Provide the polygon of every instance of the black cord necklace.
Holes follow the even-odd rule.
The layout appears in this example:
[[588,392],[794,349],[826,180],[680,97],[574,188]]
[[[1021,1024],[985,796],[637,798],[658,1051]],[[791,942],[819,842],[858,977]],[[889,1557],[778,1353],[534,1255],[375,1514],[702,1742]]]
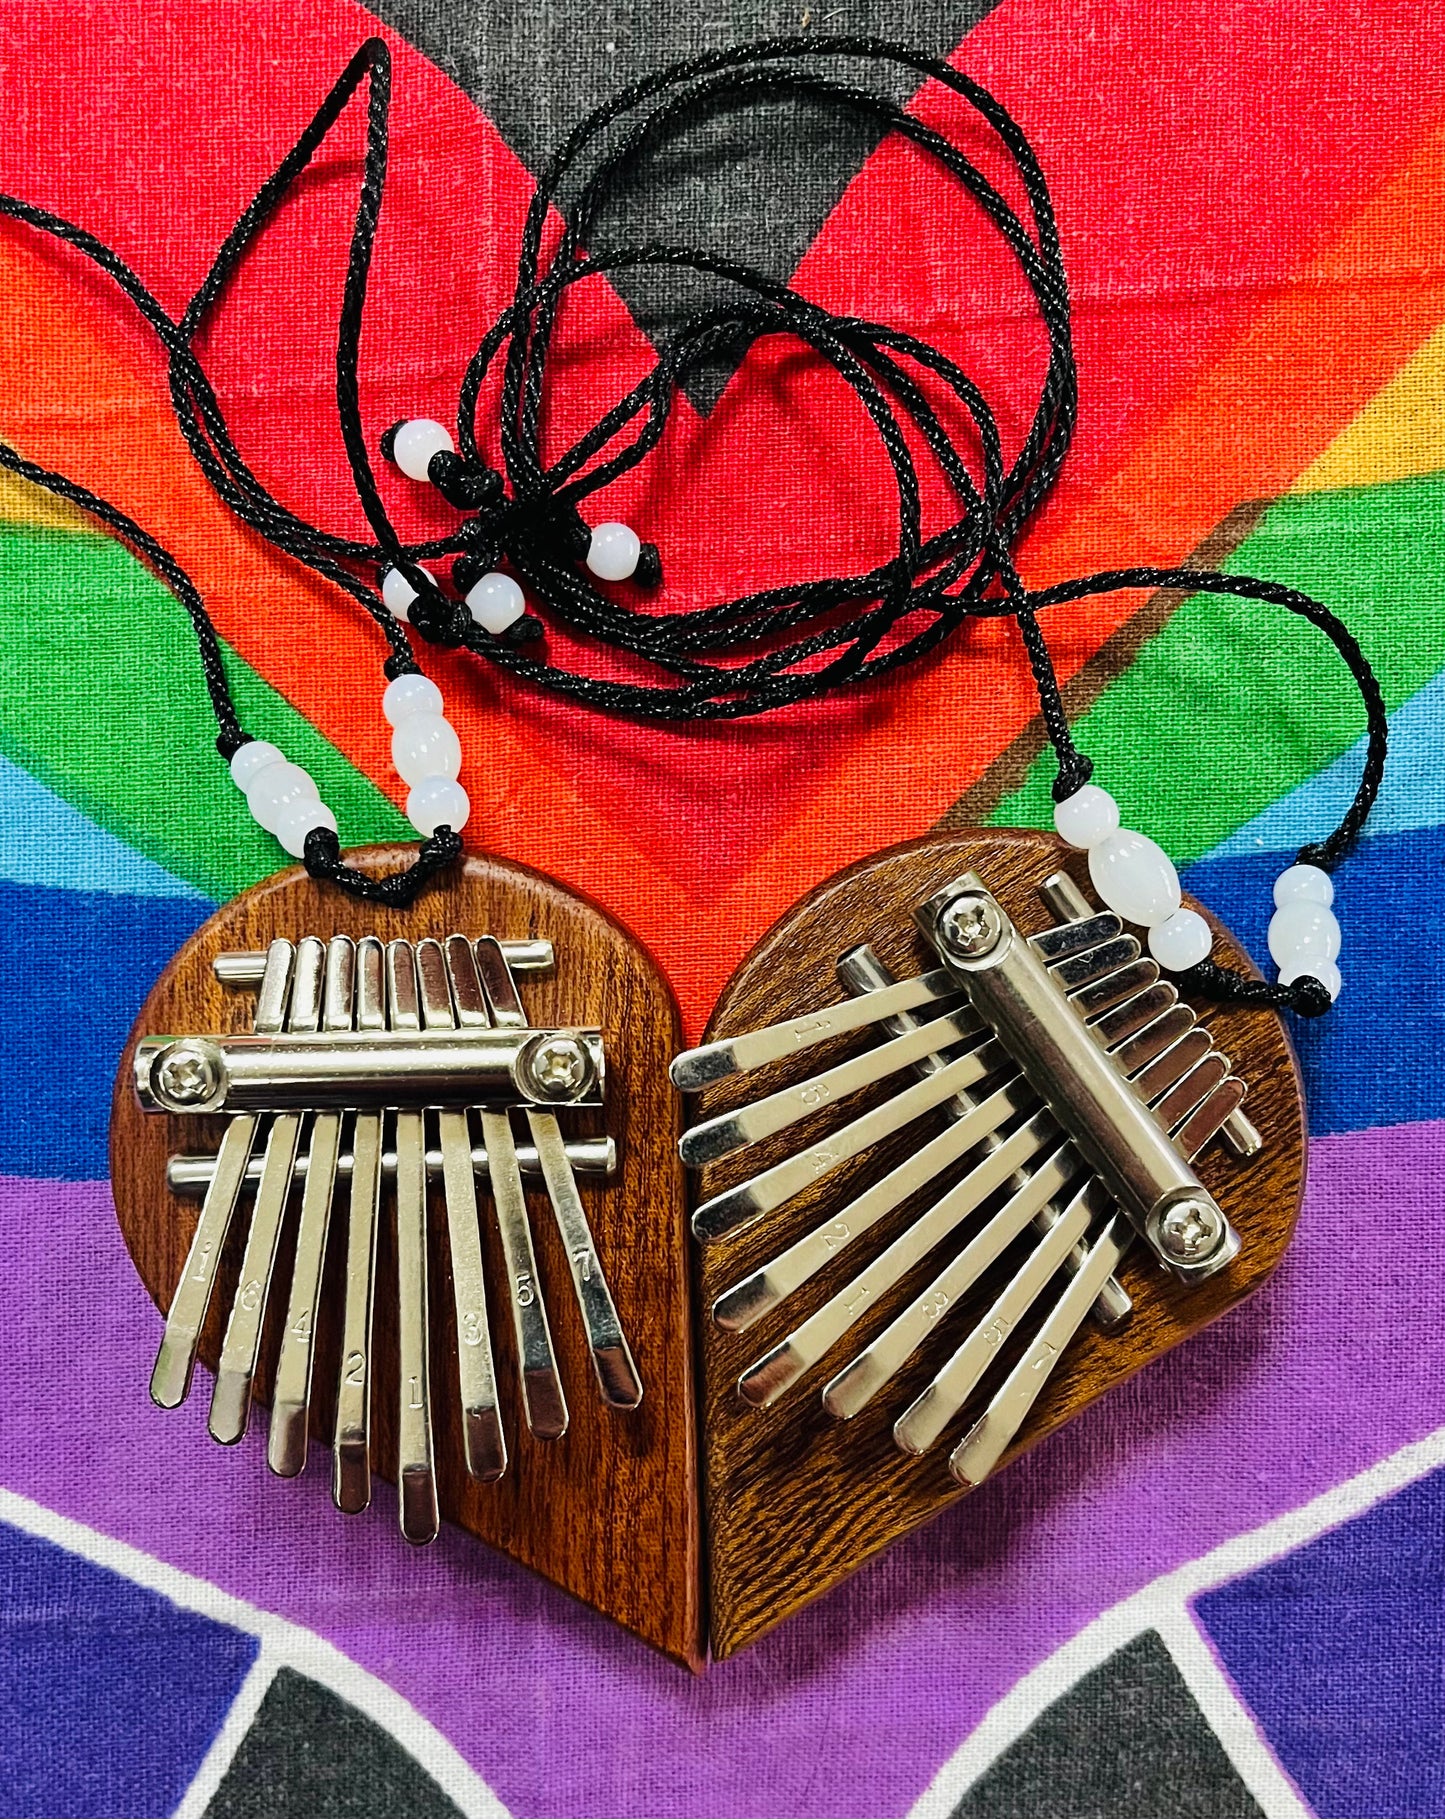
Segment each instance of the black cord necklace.
[[[374,471],[361,416],[357,373],[369,271],[386,181],[391,61],[381,40],[363,44],[293,147],[235,224],[187,308],[172,319],[127,263],[87,231],[15,198],[0,196],[1,211],[82,251],[128,295],[165,349],[176,419],[209,483],[243,522],[352,596],[382,632],[394,758],[412,789],[407,811],[426,838],[412,867],[385,879],[345,866],[334,821],[306,773],[240,727],[206,608],[189,577],[138,525],[92,493],[0,446],[0,464],[93,512],[154,567],[191,616],[219,729],[217,744],[256,814],[313,873],[359,895],[404,906],[459,853],[468,804],[457,782],[461,753],[435,686],[420,674],[407,626],[426,642],[466,650],[529,683],[594,709],[646,721],[757,716],[874,678],[930,652],[968,619],[1008,616],[1018,622],[1059,769],[1053,790],[1060,833],[1089,851],[1094,884],[1113,908],[1148,927],[1155,957],[1206,996],[1322,1013],[1339,989],[1329,873],[1354,844],[1380,786],[1388,737],[1384,703],[1371,668],[1349,630],[1318,600],[1267,581],[1209,570],[1125,567],[1030,592],[1009,553],[1065,462],[1078,407],[1068,290],[1047,183],[1024,133],[991,94],[946,64],[900,45],[849,37],[779,39],[693,59],[626,87],[573,131],[542,173],[523,228],[513,299],[477,347],[461,387],[456,435],[423,419],[392,427],[379,450],[465,515],[450,535],[407,544],[393,526]],[[1228,593],[1297,612],[1329,637],[1360,688],[1369,732],[1362,781],[1346,815],[1324,841],[1306,846],[1276,886],[1279,984],[1250,981],[1213,965],[1203,920],[1179,906],[1177,875],[1154,843],[1120,828],[1118,812],[1074,743],[1038,615],[1055,604],[1129,588]],[[831,312],[741,264],[683,245],[598,245],[598,213],[620,175],[700,114],[784,90],[860,111],[907,138],[964,187],[1009,249],[1037,305],[1048,343],[1048,364],[1024,444],[1007,466],[996,418],[980,388],[942,352],[901,329]],[[660,554],[624,525],[587,526],[581,506],[657,449],[679,390],[707,361],[772,336],[789,336],[828,363],[855,395],[889,459],[897,502],[897,550],[886,563],[687,611],[645,612],[613,599],[589,578],[660,582]],[[338,420],[371,540],[335,536],[284,507],[247,467],[193,346],[231,275],[365,83],[367,140],[336,341]],[[573,284],[647,264],[683,267],[727,283],[738,299],[693,315],[672,338],[650,372],[552,463],[541,452],[550,353],[561,309]],[[1027,202],[1026,221],[953,143],[871,88],[817,73],[840,62],[899,65],[946,86],[973,108],[1008,156]],[[545,620],[524,611],[528,591],[557,624],[664,678],[625,682],[563,667],[534,654]],[[953,522],[925,532],[916,451],[934,460],[957,505]],[[486,380],[500,361],[500,473],[481,455],[477,416]],[[978,479],[932,400],[945,395],[970,421]],[[575,198],[547,256],[544,231],[563,192]],[[421,564],[450,556],[453,595]]]

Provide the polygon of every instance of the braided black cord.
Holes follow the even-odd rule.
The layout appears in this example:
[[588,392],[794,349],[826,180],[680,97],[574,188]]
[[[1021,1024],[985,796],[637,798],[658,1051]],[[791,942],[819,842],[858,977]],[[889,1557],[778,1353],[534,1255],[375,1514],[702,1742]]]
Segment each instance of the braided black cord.
[[[179,321],[173,321],[125,263],[86,231],[6,196],[0,210],[76,246],[122,287],[166,348],[175,413],[204,473],[230,508],[272,542],[345,588],[376,620],[389,642],[388,675],[415,667],[407,634],[348,563],[399,567],[422,591],[412,626],[434,642],[461,644],[522,678],[582,704],[639,719],[684,720],[751,716],[883,674],[930,651],[969,617],[1011,616],[1018,623],[1059,767],[1056,801],[1086,782],[1092,765],[1076,748],[1037,613],[1058,603],[1135,586],[1225,592],[1288,607],[1330,636],[1363,694],[1370,736],[1361,787],[1337,830],[1299,856],[1329,870],[1353,845],[1381,782],[1387,734],[1383,697],[1360,647],[1329,609],[1293,589],[1212,571],[1125,568],[1029,593],[1015,572],[1010,548],[1060,473],[1078,406],[1068,292],[1048,186],[1023,130],[985,89],[935,57],[871,37],[785,38],[696,57],[629,85],[576,127],[538,180],[522,232],[514,297],[471,357],[458,400],[458,456],[439,457],[431,477],[452,503],[477,510],[450,536],[408,546],[396,535],[379,492],[362,428],[357,373],[367,285],[386,172],[391,57],[380,39],[363,44],[284,160],[241,215]],[[661,243],[598,248],[596,220],[620,174],[709,111],[785,91],[856,110],[911,140],[969,193],[1010,251],[1034,297],[1048,338],[1049,360],[1027,436],[1007,470],[996,421],[979,387],[934,347],[896,328],[834,313],[750,268],[697,249]],[[683,612],[646,613],[600,592],[577,568],[588,537],[576,507],[655,450],[687,378],[723,351],[735,358],[774,334],[796,339],[833,367],[861,403],[894,473],[899,509],[897,553],[861,575],[828,577]],[[324,142],[362,82],[368,82],[366,150],[336,340],[337,399],[343,442],[375,543],[329,535],[279,504],[245,464],[193,345],[241,258]],[[735,287],[740,301],[693,316],[661,351],[654,369],[549,467],[541,453],[547,362],[566,292],[590,278],[645,264],[687,268]],[[464,606],[422,583],[416,560],[456,552],[475,574],[504,554],[562,624],[670,675],[669,684],[619,682],[557,667],[523,648],[541,628],[530,617],[498,639],[474,627]],[[975,111],[1008,154],[1026,197],[1028,227],[963,151],[885,96],[807,66],[836,59],[892,63],[948,87]],[[319,830],[308,843],[307,866],[366,895],[406,902],[461,843],[442,829],[404,880],[371,881],[341,865],[336,837]],[[1328,1006],[1328,993],[1313,979],[1288,988],[1243,981],[1206,964],[1191,980],[1212,995],[1291,1005],[1309,1015]],[[958,503],[959,517],[925,537],[918,478],[905,422],[936,461]],[[482,460],[475,425],[484,380],[502,350],[500,444],[509,493]],[[982,476],[977,482],[914,372],[944,385],[972,421]],[[550,212],[579,165],[599,147],[545,265],[541,253]],[[219,653],[202,603],[184,582],[219,720]],[[65,492],[113,523],[166,572],[145,534],[81,489]]]

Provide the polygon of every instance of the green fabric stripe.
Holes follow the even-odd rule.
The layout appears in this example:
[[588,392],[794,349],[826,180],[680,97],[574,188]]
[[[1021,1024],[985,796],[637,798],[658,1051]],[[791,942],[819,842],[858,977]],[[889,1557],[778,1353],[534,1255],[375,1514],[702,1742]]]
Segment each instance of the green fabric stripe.
[[[279,845],[252,821],[214,746],[216,732],[189,621],[171,594],[118,542],[30,526],[0,525],[0,750],[92,819],[162,866],[219,899],[227,897],[286,863]],[[227,649],[227,669],[243,723],[253,735],[271,739],[315,777],[324,800],[334,809],[345,844],[414,836],[401,813],[251,667]]]
[[[1180,863],[1197,857],[1349,748],[1364,732],[1362,704],[1345,667],[1322,634],[1282,608],[1200,594],[1188,600],[1074,727],[1079,745],[1096,762],[1095,780],[1119,798],[1125,824],[1156,837]],[[1445,506],[1445,474],[1369,488],[1287,496],[1273,506],[1226,566],[1306,591],[1336,611],[1355,634],[1377,673],[1391,711],[1445,666],[1445,541],[1439,533]],[[1046,752],[989,819],[997,825],[1051,825],[1052,752]]]

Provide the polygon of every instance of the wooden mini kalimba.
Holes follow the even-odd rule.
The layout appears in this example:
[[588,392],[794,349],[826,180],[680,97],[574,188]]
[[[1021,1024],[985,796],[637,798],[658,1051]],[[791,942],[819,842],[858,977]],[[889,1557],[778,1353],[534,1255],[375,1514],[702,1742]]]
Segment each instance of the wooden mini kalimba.
[[[706,1243],[743,1228],[811,1192],[807,1228],[715,1299],[713,1323],[730,1334],[748,1330],[961,1162],[965,1172],[897,1231],[889,1244],[741,1371],[736,1388],[743,1402],[766,1409],[851,1336],[862,1318],[891,1299],[904,1304],[821,1388],[823,1409],[846,1421],[891,1385],[916,1351],[948,1329],[968,1293],[1006,1256],[1011,1261],[945,1363],[898,1415],[891,1432],[900,1451],[920,1456],[936,1444],[1060,1274],[1069,1281],[949,1456],[951,1474],[966,1487],[989,1475],[1020,1429],[1091,1306],[1107,1328],[1127,1320],[1132,1302],[1112,1274],[1136,1236],[1181,1283],[1206,1281],[1238,1254],[1239,1234],[1190,1164],[1216,1136],[1241,1160],[1257,1155],[1262,1141],[1241,1110],[1246,1089],[1197,1017],[1113,913],[1094,911],[1067,873],[1054,873],[1039,889],[1059,925],[1026,938],[975,872],[942,888],[917,910],[917,924],[943,965],[899,982],[865,943],[843,954],[837,972],[852,998],[680,1055],[671,1072],[685,1091],[779,1063],[832,1038],[881,1029],[888,1040],[692,1126],[681,1141],[682,1158],[694,1168],[718,1162],[907,1073],[918,1079],[696,1206],[692,1229]],[[847,1164],[900,1135],[907,1153],[857,1192],[859,1176],[830,1192]],[[931,1280],[904,1298],[899,1286],[983,1209],[988,1214]],[[937,1135],[918,1124],[933,1112],[947,1120]]]
[[[606,1062],[598,1029],[530,1027],[515,974],[551,968],[551,943],[452,935],[443,940],[274,939],[267,952],[219,954],[217,978],[258,988],[252,1034],[142,1037],[134,1047],[134,1090],[147,1111],[228,1117],[216,1157],[175,1156],[168,1171],[172,1190],[205,1193],[199,1221],[170,1307],[151,1385],[152,1399],[167,1409],[185,1400],[228,1231],[249,1194],[249,1228],[212,1394],[209,1427],[216,1440],[234,1444],[246,1431],[284,1215],[299,1181],[294,1259],[272,1397],[268,1461],[278,1475],[293,1476],[304,1465],[323,1269],[334,1202],[346,1210],[344,1293],[333,1454],[335,1503],[348,1512],[369,1502],[373,1300],[378,1235],[386,1194],[392,1197],[396,1235],[399,1367],[398,1476],[402,1530],[411,1541],[430,1541],[439,1526],[431,1414],[427,1241],[428,1181],[441,1180],[454,1299],[465,1470],[481,1482],[499,1479],[508,1466],[490,1332],[477,1188],[482,1181],[496,1210],[526,1425],[537,1439],[561,1439],[569,1418],[533,1246],[523,1172],[540,1176],[561,1234],[601,1396],[614,1408],[635,1408],[643,1392],[578,1192],[577,1174],[609,1174],[614,1154],[607,1138],[564,1140],[558,1112],[601,1105]],[[530,1141],[518,1144],[512,1114],[524,1115]]]

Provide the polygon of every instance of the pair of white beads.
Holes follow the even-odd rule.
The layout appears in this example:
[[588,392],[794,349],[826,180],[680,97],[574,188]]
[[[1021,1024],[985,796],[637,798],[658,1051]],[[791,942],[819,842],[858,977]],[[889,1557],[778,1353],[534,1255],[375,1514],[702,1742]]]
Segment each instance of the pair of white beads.
[[1147,928],[1149,951],[1163,969],[1180,973],[1208,958],[1212,945],[1212,933],[1203,916],[1182,906],[1182,893],[1176,868],[1160,847],[1146,836],[1120,827],[1120,810],[1109,792],[1088,783],[1054,807],[1055,829],[1070,846],[1087,851],[1090,878],[1102,902],[1124,919]]
[[278,839],[287,852],[298,859],[304,857],[306,836],[318,827],[338,831],[334,813],[320,800],[318,787],[306,769],[287,760],[275,744],[253,739],[239,748],[230,759],[232,780],[244,791],[252,817]]
[[[445,426],[435,420],[417,419],[400,423],[392,433],[391,458],[406,476],[420,482],[429,479],[429,465],[435,454],[455,452],[452,436]],[[634,531],[625,524],[613,521],[594,527],[585,559],[588,569],[601,580],[618,581],[629,579],[637,568],[642,544]],[[483,578],[465,597],[475,619],[495,635],[521,614],[521,591],[510,577],[494,573]],[[517,609],[499,625],[489,624],[472,598],[490,582],[501,582],[516,590]],[[484,603],[493,612],[497,611],[496,589]]]
[[393,766],[410,787],[405,811],[414,828],[428,838],[443,824],[460,833],[470,813],[469,798],[457,779],[462,757],[459,737],[443,713],[443,697],[433,681],[417,673],[407,673],[392,680],[383,694],[382,711],[393,730],[391,748]]
[[[514,578],[498,570],[484,574],[463,597],[473,620],[491,634],[497,637],[525,613],[525,595]],[[417,590],[400,570],[388,567],[382,578],[381,587],[383,602],[396,618],[408,621],[412,605],[419,596]],[[424,567],[421,571],[436,586],[436,578]]]
[[1273,893],[1276,908],[1268,930],[1268,948],[1279,969],[1279,982],[1287,985],[1306,975],[1324,983],[1333,1001],[1342,989],[1342,976],[1336,963],[1341,944],[1341,928],[1332,910],[1334,890],[1329,874],[1314,865],[1297,863],[1286,869],[1276,880]]

